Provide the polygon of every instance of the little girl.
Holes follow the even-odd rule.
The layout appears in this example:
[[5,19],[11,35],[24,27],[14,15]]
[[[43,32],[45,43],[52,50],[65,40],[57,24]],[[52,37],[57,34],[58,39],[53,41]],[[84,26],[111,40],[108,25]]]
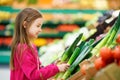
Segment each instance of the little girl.
[[41,13],[34,9],[30,8],[26,8],[23,10],[17,15],[15,23],[15,26],[13,39],[11,45],[11,52],[10,69],[11,69],[10,76],[10,80],[46,80],[51,77],[58,73],[59,72],[64,72],[67,68],[68,70],[69,65],[65,63],[59,64],[61,65],[51,64],[45,67],[43,67],[39,60],[38,52],[36,46],[33,44],[32,43],[33,39],[37,38],[39,33],[41,32],[41,26],[43,22],[43,18],[41,14]]

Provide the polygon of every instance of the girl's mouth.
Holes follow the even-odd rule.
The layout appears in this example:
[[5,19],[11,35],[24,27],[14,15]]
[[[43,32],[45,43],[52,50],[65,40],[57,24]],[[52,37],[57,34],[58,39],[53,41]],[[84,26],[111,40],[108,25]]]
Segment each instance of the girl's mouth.
[[38,35],[39,35],[39,32],[35,33]]

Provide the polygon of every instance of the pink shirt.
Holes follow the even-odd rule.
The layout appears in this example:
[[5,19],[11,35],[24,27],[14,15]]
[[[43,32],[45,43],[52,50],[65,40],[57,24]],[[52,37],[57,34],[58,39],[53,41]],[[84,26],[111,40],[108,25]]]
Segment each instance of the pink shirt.
[[20,57],[20,56],[19,52],[20,53],[19,49],[20,47],[18,46],[17,50],[14,55],[14,63],[15,69],[13,70],[11,70],[10,76],[10,80],[46,80],[51,77],[58,73],[59,72],[58,67],[54,64],[49,65],[45,67],[41,67],[41,64],[38,57],[38,52],[36,47],[34,46],[33,45],[34,53],[31,53],[33,52],[29,49],[31,48],[26,47],[28,46],[24,44],[24,46],[22,48],[24,49],[22,53],[22,57]]

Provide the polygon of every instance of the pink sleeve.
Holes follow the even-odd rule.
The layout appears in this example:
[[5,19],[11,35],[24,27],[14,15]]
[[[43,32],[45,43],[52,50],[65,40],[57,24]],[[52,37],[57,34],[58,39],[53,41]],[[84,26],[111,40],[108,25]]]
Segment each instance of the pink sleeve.
[[40,71],[42,75],[44,78],[44,80],[45,80],[53,76],[57,73],[59,72],[59,71],[56,65],[52,64],[50,65],[49,65],[40,69]]
[[31,54],[33,53],[29,53],[31,52],[27,50],[23,52],[25,53],[22,54],[24,54],[22,58],[23,61],[22,62],[21,67],[23,71],[28,78],[32,80],[39,80],[37,79],[41,80],[45,80],[53,76],[59,72],[58,67],[56,65],[52,64],[45,67],[39,69],[37,65],[38,65],[37,61],[35,61],[35,57]]

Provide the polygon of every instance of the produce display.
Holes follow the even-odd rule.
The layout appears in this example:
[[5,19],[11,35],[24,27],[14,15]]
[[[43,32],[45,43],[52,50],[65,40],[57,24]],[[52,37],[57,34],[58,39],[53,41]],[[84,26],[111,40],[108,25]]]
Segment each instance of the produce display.
[[[12,39],[15,18],[18,12],[22,9],[26,7],[34,7],[41,11],[45,20],[42,26],[42,31],[38,38],[33,41],[33,42],[37,47],[40,58],[40,60],[43,66],[45,66],[55,62],[56,60],[60,60],[61,61],[57,64],[66,63],[70,65],[70,67],[64,72],[59,73],[49,79],[56,80],[119,80],[120,68],[120,10],[116,10],[120,8],[120,4],[119,6],[120,0],[66,0],[14,0],[16,1],[10,0],[1,0],[0,3],[0,54],[0,63],[9,63],[10,44]],[[5,61],[2,60],[5,59]],[[102,4],[103,6],[100,5]]]
[[[96,55],[98,54],[99,56],[98,52],[99,54],[99,49],[104,46],[110,46],[113,42],[117,33],[119,30],[120,22],[119,24],[120,19],[118,15],[118,18],[115,23],[109,31],[103,40],[90,52]],[[119,13],[118,11],[118,13],[117,16]]]
[[[117,19],[112,27],[104,37],[96,41],[93,40],[95,39],[91,39],[87,41],[82,40],[78,40],[82,42],[79,45],[78,46],[76,42],[76,44],[74,44],[74,42],[75,43],[78,38],[76,38],[76,39],[73,43],[71,46],[70,46],[66,49],[61,57],[61,62],[65,61],[66,62],[69,64],[70,64],[70,68],[64,73],[60,73],[55,76],[54,78],[57,79],[61,79],[65,80],[69,78],[71,75],[75,75],[71,73],[77,68],[77,67],[84,59],[88,59],[93,56],[100,56],[93,61],[94,67],[94,68],[96,71],[101,69],[102,68],[107,67],[105,66],[115,61],[119,66],[119,46],[117,46],[115,45],[119,42],[114,42],[119,40],[119,35],[116,39],[116,37],[119,32],[120,22],[119,24],[120,20],[120,14],[118,11],[117,17],[116,15]],[[82,65],[84,66],[80,67],[82,74],[84,74],[85,76],[86,72],[85,71],[86,65]],[[72,48],[73,46],[73,44],[76,45],[76,47]],[[86,79],[84,80],[88,80],[90,79]],[[111,49],[112,48],[114,49]],[[74,51],[71,51],[72,50]]]
[[[88,29],[84,27],[82,28],[80,28],[80,29],[76,31],[76,30],[71,33],[64,34],[66,35],[63,37],[63,39],[53,41],[53,42],[45,46],[40,47],[39,50],[39,52],[40,56],[41,54],[40,59],[44,66],[48,65],[49,64],[55,60],[61,57],[63,53],[66,49],[68,49],[68,46],[72,45],[75,40],[76,40],[78,36],[81,37],[78,35],[82,34],[80,35],[84,34],[83,35],[81,39],[82,41],[85,40],[89,35],[90,37],[90,31],[88,31]],[[80,41],[78,37],[77,43],[75,42],[74,47],[72,48],[73,50],[76,45],[75,44],[80,45]],[[46,58],[46,57],[50,55],[55,56],[55,59],[54,56],[51,60],[51,58]],[[69,51],[69,50],[72,51],[70,49],[66,51],[67,54]],[[49,63],[48,60],[48,59],[49,59]]]
[[120,72],[118,71],[120,71],[120,67],[118,66],[120,66],[119,62],[120,58],[120,42],[116,41],[117,39],[118,41],[119,37],[120,34],[118,34],[115,40],[115,42],[114,46],[110,47],[112,48],[108,47],[102,47],[100,50],[100,55],[98,57],[94,56],[88,59],[86,59],[78,65],[80,65],[80,70],[72,76],[71,75],[70,80],[74,80],[73,79],[77,80],[82,79],[89,80],[93,79],[91,80],[111,80],[109,79],[119,80],[119,76],[118,76]]

